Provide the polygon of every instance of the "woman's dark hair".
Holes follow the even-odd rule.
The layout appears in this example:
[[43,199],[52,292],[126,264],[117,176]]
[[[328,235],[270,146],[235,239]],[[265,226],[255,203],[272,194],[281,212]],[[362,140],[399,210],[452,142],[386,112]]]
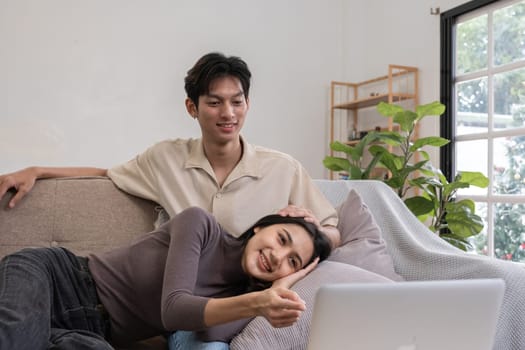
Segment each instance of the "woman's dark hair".
[[[255,234],[254,228],[259,227],[264,227],[276,224],[295,224],[299,225],[305,229],[312,239],[313,243],[313,253],[311,259],[303,266],[307,266],[318,257],[320,262],[326,259],[329,255],[331,251],[331,245],[328,237],[322,232],[318,228],[315,224],[308,222],[302,217],[283,216],[276,214],[271,214],[260,219],[239,237],[239,239],[244,241],[245,245]],[[272,286],[272,282],[258,280],[253,278],[251,278],[247,287],[247,291],[253,291],[266,289]]]
[[248,98],[250,86],[251,73],[246,63],[238,57],[232,56],[228,57],[221,53],[213,52],[202,56],[188,72],[185,78],[185,90],[188,98],[197,106],[199,97],[209,93],[209,87],[211,82],[218,77],[231,76],[238,78],[242,86],[244,96]]
[[328,237],[322,232],[318,228],[315,224],[308,222],[302,217],[283,216],[276,214],[271,214],[260,219],[239,237],[247,242],[255,233],[254,230],[257,227],[264,227],[276,224],[295,224],[299,225],[305,229],[312,239],[313,243],[313,253],[311,259],[303,266],[306,266],[312,262],[315,258],[319,257],[320,261],[326,260],[331,251],[331,245]]

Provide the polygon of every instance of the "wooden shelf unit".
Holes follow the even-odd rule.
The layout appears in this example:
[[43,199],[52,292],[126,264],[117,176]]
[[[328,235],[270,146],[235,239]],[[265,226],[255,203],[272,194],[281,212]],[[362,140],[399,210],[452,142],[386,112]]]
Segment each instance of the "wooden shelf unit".
[[[354,128],[359,132],[359,110],[377,106],[380,102],[395,103],[408,100],[413,100],[414,107],[418,105],[418,68],[409,66],[388,64],[388,74],[360,82],[356,83],[336,81],[331,81],[330,94],[330,143],[336,141],[335,128],[336,110],[347,111],[346,117],[351,113],[353,117],[352,119],[351,128],[347,127],[343,130],[345,135],[349,135],[349,129]],[[395,126],[391,118],[387,118],[386,125],[380,124],[381,129],[393,131]],[[336,98],[336,90],[346,90],[346,98]],[[359,141],[345,139],[340,141],[352,145]],[[375,91],[370,92],[373,88],[379,86],[383,91],[379,92]],[[418,138],[418,130],[415,131],[414,139]],[[333,179],[334,172],[330,172],[330,179]],[[330,155],[333,156],[334,152],[330,149]]]

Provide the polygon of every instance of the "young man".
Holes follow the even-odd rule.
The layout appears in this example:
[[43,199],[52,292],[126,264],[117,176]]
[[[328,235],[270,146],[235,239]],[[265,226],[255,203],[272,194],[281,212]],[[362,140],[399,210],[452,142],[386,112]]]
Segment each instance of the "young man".
[[223,227],[233,235],[240,235],[258,218],[275,211],[282,215],[302,217],[318,226],[330,239],[333,246],[338,246],[340,237],[336,228],[337,215],[335,210],[319,191],[301,164],[290,156],[280,152],[249,144],[240,135],[249,107],[249,93],[251,74],[245,62],[237,57],[227,57],[219,53],[209,53],[200,58],[185,77],[186,103],[187,112],[200,124],[202,138],[184,140],[178,139],[159,142],[128,162],[110,169],[30,167],[16,172],[0,176],[0,199],[10,187],[18,191],[9,204],[12,208],[33,186],[37,179],[55,177],[78,176],[109,176],[118,187],[131,194],[157,202],[172,216],[191,206],[198,206],[212,213]]

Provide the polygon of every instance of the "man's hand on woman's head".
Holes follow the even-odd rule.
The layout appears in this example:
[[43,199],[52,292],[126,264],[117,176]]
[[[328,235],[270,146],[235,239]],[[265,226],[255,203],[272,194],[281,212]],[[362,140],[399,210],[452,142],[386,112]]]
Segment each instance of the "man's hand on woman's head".
[[291,205],[291,204],[286,207],[278,211],[278,214],[282,216],[300,217],[304,217],[305,221],[315,224],[316,226],[320,228],[320,223],[316,216],[315,216],[311,210],[294,205]]
[[306,221],[314,224],[330,239],[332,248],[333,249],[337,248],[341,243],[341,238],[339,230],[334,226],[322,226],[317,218],[311,210],[297,206],[293,205],[288,205],[288,206],[278,211],[278,214],[284,216],[300,217],[304,217]]

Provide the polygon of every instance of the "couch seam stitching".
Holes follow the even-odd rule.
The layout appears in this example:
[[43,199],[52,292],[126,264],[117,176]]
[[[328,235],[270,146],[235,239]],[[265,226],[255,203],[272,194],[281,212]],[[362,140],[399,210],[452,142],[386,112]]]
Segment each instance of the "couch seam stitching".
[[53,212],[52,223],[51,240],[49,243],[51,247],[54,241],[55,242],[56,233],[57,225],[56,226],[57,216],[56,200],[58,193],[58,179],[55,179],[55,185],[54,190],[52,203],[51,204],[53,209],[52,214]]

